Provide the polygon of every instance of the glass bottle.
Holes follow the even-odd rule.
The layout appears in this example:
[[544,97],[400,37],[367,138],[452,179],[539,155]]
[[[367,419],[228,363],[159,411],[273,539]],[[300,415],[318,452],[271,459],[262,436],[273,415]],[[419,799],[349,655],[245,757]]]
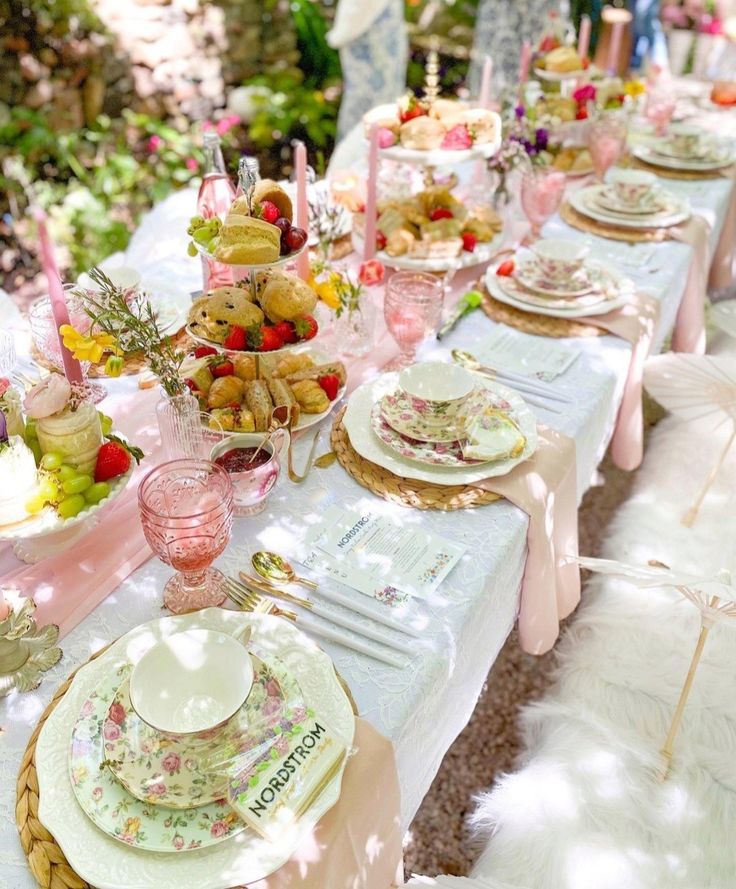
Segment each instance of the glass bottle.
[[[206,219],[216,216],[224,220],[236,195],[235,189],[226,170],[219,135],[212,130],[204,133],[204,172],[197,199],[197,214]],[[205,292],[216,287],[233,285],[233,274],[231,268],[227,265],[210,261],[202,255],[203,287]]]
[[245,155],[240,158],[238,170],[238,185],[236,195],[239,197],[246,193],[260,178],[259,160],[255,157]]

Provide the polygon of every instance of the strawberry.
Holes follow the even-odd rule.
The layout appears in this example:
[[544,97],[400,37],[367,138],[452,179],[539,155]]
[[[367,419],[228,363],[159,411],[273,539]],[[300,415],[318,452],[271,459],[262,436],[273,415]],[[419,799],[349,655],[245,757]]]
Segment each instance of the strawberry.
[[212,355],[218,355],[217,349],[212,347],[203,345],[198,345],[194,350],[194,357],[198,359]]
[[251,349],[261,352],[275,351],[283,346],[283,341],[276,330],[275,326],[261,325],[256,324],[248,328],[248,344]]
[[430,217],[430,221],[437,221],[443,219],[450,219],[454,218],[452,213],[449,209],[442,207],[438,207],[431,212]]
[[277,219],[281,216],[281,214],[277,206],[270,201],[266,200],[261,202],[260,207],[260,214],[262,219],[270,224],[274,224]]
[[496,275],[501,276],[512,276],[515,266],[514,260],[512,258],[501,263],[498,267],[496,271]]
[[246,333],[245,329],[237,325],[231,325],[228,335],[224,338],[223,345],[226,349],[241,351],[246,349]]
[[230,403],[225,407],[235,411],[239,411],[241,408],[240,402],[235,401]]
[[108,440],[101,446],[98,452],[94,476],[96,482],[103,482],[119,476],[127,472],[131,464],[131,456],[138,462],[143,458],[143,452],[138,448],[131,446],[114,436],[108,436]]
[[584,120],[588,119],[588,110],[585,104],[580,104],[576,112],[576,120]]
[[317,323],[313,317],[309,315],[305,315],[294,322],[296,334],[299,340],[309,340],[315,337],[318,331],[318,327]]
[[283,344],[291,344],[297,342],[297,338],[293,323],[285,320],[274,325],[274,329],[280,338]]
[[379,250],[384,250],[387,243],[387,239],[384,233],[378,230],[376,234],[376,248]]
[[464,124],[458,124],[450,129],[445,135],[441,143],[440,148],[448,150],[462,150],[471,148],[473,144],[473,139],[469,130]]
[[414,96],[409,96],[403,105],[399,107],[398,113],[400,122],[404,123],[417,117],[428,115],[428,110],[420,104],[419,100]]
[[539,52],[546,54],[559,47],[560,43],[557,37],[548,34],[543,37],[539,45]]
[[335,374],[328,374],[317,378],[317,382],[332,402],[336,399],[340,386],[340,382],[339,377]]
[[463,250],[467,252],[474,252],[475,248],[477,244],[477,236],[470,232],[465,232],[461,234],[463,245]]
[[234,373],[234,366],[232,361],[222,358],[214,361],[210,364],[210,370],[214,377],[218,378],[233,375]]
[[184,381],[185,385],[193,392],[197,391],[197,384],[194,380],[190,378],[186,378]]

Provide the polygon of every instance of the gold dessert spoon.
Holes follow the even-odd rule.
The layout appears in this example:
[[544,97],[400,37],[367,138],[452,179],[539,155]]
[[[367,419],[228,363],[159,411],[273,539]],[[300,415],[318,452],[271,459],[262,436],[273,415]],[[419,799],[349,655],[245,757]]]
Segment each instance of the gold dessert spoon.
[[310,580],[298,576],[289,562],[279,555],[268,551],[257,551],[251,558],[252,565],[256,572],[268,581],[278,583],[297,583],[312,589],[317,589],[318,584]]

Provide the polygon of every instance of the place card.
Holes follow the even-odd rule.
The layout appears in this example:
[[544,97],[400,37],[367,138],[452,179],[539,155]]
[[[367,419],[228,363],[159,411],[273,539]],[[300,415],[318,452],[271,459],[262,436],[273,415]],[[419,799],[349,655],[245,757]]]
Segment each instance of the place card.
[[504,325],[497,325],[490,336],[483,340],[475,349],[475,355],[481,363],[502,370],[518,373],[544,381],[551,381],[562,374],[572,365],[579,355],[578,351],[547,337],[540,337],[520,333]]
[[233,759],[233,771],[228,784],[227,799],[229,804],[245,823],[266,839],[274,841],[291,827],[312,804],[337,773],[348,752],[348,745],[315,710],[302,708],[303,713],[295,713],[304,720],[291,723],[255,755],[252,750],[242,757],[243,765],[237,765],[238,758]]
[[406,601],[408,597],[424,598],[431,594],[447,576],[467,549],[464,545],[444,540],[415,525],[408,525],[372,509],[348,509],[335,505],[326,510],[322,523],[314,529],[309,539],[310,551],[302,559],[303,564],[318,573],[325,573],[356,590],[391,605]]

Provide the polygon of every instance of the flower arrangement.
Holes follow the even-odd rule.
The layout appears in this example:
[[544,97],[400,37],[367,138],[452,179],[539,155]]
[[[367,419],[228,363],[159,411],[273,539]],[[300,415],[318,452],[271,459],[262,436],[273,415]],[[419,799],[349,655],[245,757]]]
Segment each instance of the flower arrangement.
[[513,115],[498,151],[488,162],[488,169],[497,175],[497,184],[494,193],[494,202],[497,206],[508,202],[509,198],[507,177],[512,170],[519,166],[543,166],[551,163],[553,156],[550,143],[550,132],[541,123],[534,108],[528,108],[520,104],[514,108]]
[[345,312],[349,314],[361,311],[361,299],[364,293],[364,287],[375,286],[384,280],[385,268],[380,261],[374,259],[361,263],[356,277],[347,269],[338,269],[325,260],[318,260],[312,264],[310,283],[322,301],[333,310],[338,318]]

